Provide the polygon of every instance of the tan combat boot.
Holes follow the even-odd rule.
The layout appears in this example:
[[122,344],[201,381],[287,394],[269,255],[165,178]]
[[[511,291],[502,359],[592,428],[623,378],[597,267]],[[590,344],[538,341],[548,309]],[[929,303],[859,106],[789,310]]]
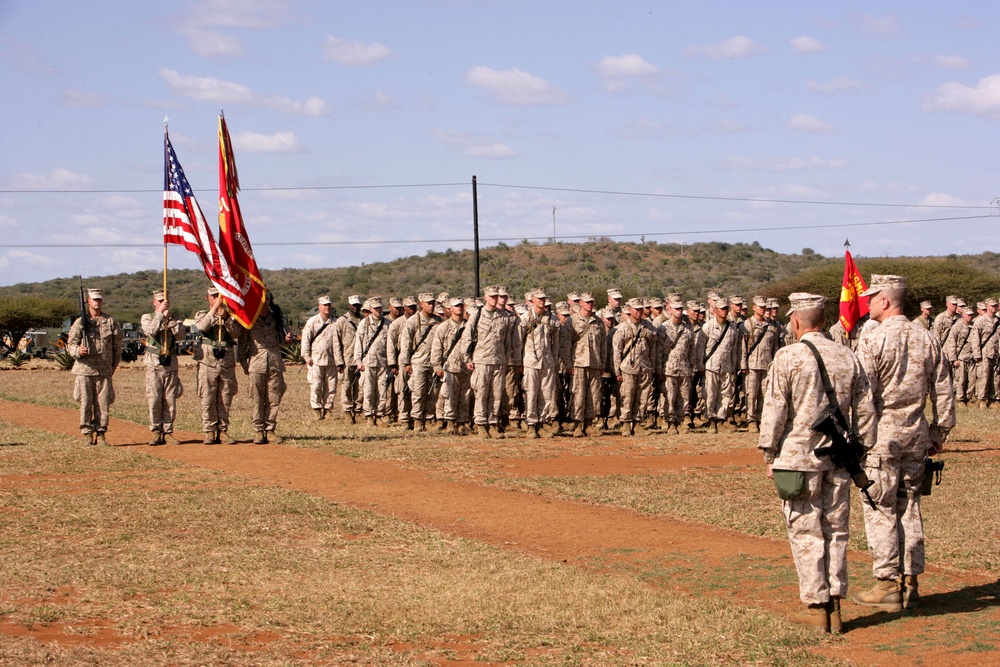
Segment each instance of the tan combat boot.
[[892,579],[878,579],[872,588],[852,595],[851,600],[858,604],[876,607],[888,611],[901,611],[903,607],[901,586],[899,581]]
[[275,431],[266,431],[266,438],[268,443],[279,444],[284,443],[284,438],[276,433]]
[[[149,446],[157,446],[165,444],[164,435],[158,431],[154,431],[151,439],[148,443]],[[96,443],[96,437],[95,440]]]
[[268,443],[265,431],[257,431],[253,440],[253,444],[263,445]]
[[313,410],[315,415],[315,419],[316,421],[323,420],[325,416],[322,408],[314,408]]
[[902,583],[902,601],[903,609],[911,609],[916,608],[919,604],[919,597],[917,575],[904,575]]
[[86,433],[82,435],[85,446],[92,446],[96,444],[96,434],[92,433]]
[[215,431],[210,431],[205,433],[203,443],[203,444],[208,445],[212,445],[216,444],[217,440],[217,435]]
[[460,434],[459,428],[457,422],[451,421],[449,425],[447,431],[448,435],[457,436]]
[[837,597],[832,597],[826,604],[826,608],[829,618],[829,629],[832,634],[842,634],[843,630],[841,612],[841,598]]
[[585,437],[585,435],[582,421],[578,421],[574,423],[574,429],[572,433],[572,437],[576,438],[580,438]]
[[484,424],[476,424],[476,430],[478,436],[488,439],[492,437],[489,430],[488,425]]
[[632,427],[632,423],[625,423],[623,422],[621,426],[621,435],[624,437],[628,437],[633,435]]
[[221,443],[229,445],[237,444],[237,441],[230,436],[226,430],[223,430],[218,433],[218,439]]
[[527,424],[527,439],[539,439],[539,434],[540,428],[538,424]]
[[167,444],[178,445],[182,444],[180,440],[179,441],[171,431],[167,433],[163,434],[163,439]]
[[95,441],[95,445],[104,446],[110,446],[103,432],[96,433]]
[[749,424],[749,428],[750,432],[755,433],[760,433],[759,425],[757,421],[751,421]]
[[789,616],[788,619],[791,623],[808,627],[817,631],[825,633],[830,631],[830,617],[827,610],[826,603],[810,604],[804,609]]
[[719,432],[718,420],[713,419],[709,421],[708,432],[714,434],[718,434]]

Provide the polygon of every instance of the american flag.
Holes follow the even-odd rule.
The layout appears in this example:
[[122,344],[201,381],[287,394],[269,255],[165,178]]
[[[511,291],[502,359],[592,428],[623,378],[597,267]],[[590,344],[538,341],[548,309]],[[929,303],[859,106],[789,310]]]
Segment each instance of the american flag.
[[214,237],[206,222],[192,189],[185,176],[168,136],[165,133],[165,169],[164,192],[164,243],[181,245],[197,255],[209,280],[215,285],[232,310],[243,310],[245,304],[242,293],[217,245]]

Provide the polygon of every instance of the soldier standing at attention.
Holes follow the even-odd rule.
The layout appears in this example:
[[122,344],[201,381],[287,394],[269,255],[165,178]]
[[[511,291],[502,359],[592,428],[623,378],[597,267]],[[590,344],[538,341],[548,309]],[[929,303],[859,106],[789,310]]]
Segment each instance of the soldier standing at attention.
[[454,296],[450,301],[450,317],[433,328],[431,350],[431,360],[433,371],[442,382],[440,394],[443,400],[442,420],[446,423],[449,435],[464,435],[468,433],[470,393],[470,373],[463,361],[460,343],[466,326],[464,298]]
[[197,390],[201,404],[203,428],[205,435],[204,444],[209,445],[218,443],[233,444],[237,442],[228,435],[230,407],[238,388],[235,367],[236,341],[244,330],[230,315],[225,302],[214,285],[209,285],[206,297],[209,308],[195,314],[195,326],[202,335],[201,343],[195,350],[194,354],[197,365]]
[[583,291],[580,295],[580,311],[572,316],[570,322],[571,329],[567,332],[571,339],[570,359],[572,408],[570,412],[575,427],[573,437],[585,437],[589,428],[600,413],[602,382],[602,375],[605,365],[606,334],[604,324],[594,312],[595,302],[593,293]]
[[623,297],[621,290],[615,286],[607,290],[607,305],[606,307],[612,314],[615,324],[621,323],[623,319],[622,309],[621,305]]
[[173,424],[176,413],[176,401],[184,392],[178,376],[178,361],[175,353],[176,341],[185,338],[186,328],[181,320],[171,315],[164,291],[154,291],[152,299],[154,314],[142,314],[140,327],[147,337],[144,358],[146,369],[145,381],[150,421],[150,429],[154,435],[149,445],[180,444],[173,434]]
[[747,373],[745,381],[746,412],[751,432],[759,432],[763,398],[763,381],[780,345],[779,332],[765,316],[767,299],[759,295],[753,297],[753,315],[745,320],[742,325],[743,345]]
[[959,305],[959,298],[954,295],[948,295],[945,300],[946,310],[936,316],[931,327],[931,331],[940,343],[944,346],[945,336],[959,316],[957,312]]
[[362,299],[360,295],[350,295],[348,299],[348,311],[337,320],[334,326],[334,357],[341,387],[341,407],[352,423],[356,423],[356,414],[361,412],[361,407],[357,361],[354,356],[356,330],[362,319],[361,312]]
[[406,372],[400,372],[399,363],[399,354],[402,330],[408,320],[415,315],[417,307],[417,299],[412,296],[406,296],[401,299],[402,308],[401,315],[390,323],[387,338],[387,360],[390,372],[393,376],[392,390],[395,396],[395,410],[392,414],[392,418],[397,422],[405,424],[408,429],[412,429],[411,410],[411,393],[408,386]]
[[661,412],[667,425],[667,431],[679,435],[679,425],[685,413],[685,408],[690,397],[693,372],[696,362],[695,333],[690,323],[684,320],[684,305],[678,296],[667,301],[666,306],[667,319],[662,325],[661,343],[663,347],[661,355],[664,380]]
[[401,390],[396,381],[398,377],[398,358],[400,327],[407,319],[401,297],[390,297],[387,302],[389,307],[388,318],[390,322],[387,337],[387,359],[389,366],[389,373],[391,377],[387,378],[388,387],[387,410],[386,418],[389,423],[398,422],[400,405],[402,399]]
[[281,353],[281,345],[291,342],[291,334],[287,331],[281,310],[274,302],[272,293],[268,290],[263,312],[258,317],[250,330],[242,336],[239,342],[241,362],[250,381],[250,397],[253,408],[252,425],[255,432],[254,444],[282,443],[283,439],[275,433],[279,407],[286,388],[284,377],[285,367]]
[[[907,285],[903,276],[873,275],[869,289],[860,296],[869,298],[870,317],[881,324],[859,341],[858,356],[871,385],[878,423],[876,443],[866,457],[866,473],[876,484],[870,489],[878,510],[864,505],[865,525],[876,583],[872,588],[851,597],[857,603],[892,611],[918,606],[918,577],[925,568],[924,534],[921,513],[921,493],[928,456],[941,451],[949,432],[955,426],[955,403],[950,371],[942,356],[940,344],[932,334],[909,322],[903,313]],[[924,413],[929,397],[932,409],[929,423]]]
[[363,394],[363,407],[365,418],[370,426],[378,426],[378,418],[385,416],[387,405],[387,393],[386,380],[388,372],[388,366],[386,350],[389,321],[382,314],[382,297],[374,296],[366,302],[369,313],[358,326],[354,347],[354,356],[357,361],[357,370],[361,379],[360,383]]
[[965,405],[974,393],[975,361],[970,343],[974,311],[971,307],[961,308],[961,318],[953,326],[952,334],[942,350],[944,357],[953,367],[953,382],[956,402]]
[[[790,326],[797,340],[803,341],[778,351],[765,380],[764,403],[760,425],[759,447],[763,452],[768,478],[800,471],[803,477],[798,496],[781,502],[799,582],[800,599],[807,607],[790,617],[791,622],[837,633],[841,631],[840,600],[847,595],[848,574],[847,565],[851,477],[845,470],[836,468],[827,456],[818,457],[814,450],[831,444],[830,438],[812,428],[838,409],[852,430],[868,449],[874,444],[876,422],[869,381],[856,356],[848,348],[830,341],[823,333],[825,297],[795,292],[790,295]],[[821,359],[838,404],[831,406],[817,356]]]
[[709,422],[710,433],[719,433],[718,425],[727,421],[731,415],[733,407],[734,378],[737,373],[745,371],[745,361],[741,352],[741,336],[735,324],[728,319],[729,303],[725,298],[715,299],[712,318],[707,320],[702,328],[706,344],[704,389],[705,395],[705,415]]
[[503,433],[512,420],[520,428],[523,416],[522,411],[524,401],[520,378],[523,374],[522,359],[522,345],[519,326],[520,320],[513,305],[508,302],[509,296],[506,286],[500,285],[498,289],[498,308],[506,317],[507,357],[503,395],[501,401],[499,430]]
[[471,383],[475,398],[474,416],[477,432],[481,437],[492,438],[491,429],[495,430],[500,425],[500,411],[509,354],[508,316],[498,308],[499,286],[489,286],[484,289],[484,303],[469,320],[459,344],[467,369],[472,372]]
[[932,305],[931,301],[922,301],[920,304],[921,314],[912,321],[929,331],[933,323],[931,315]]
[[[997,306],[997,299],[986,299],[986,312],[974,320],[969,340],[976,366],[977,379],[976,384],[976,398],[981,409],[986,409],[995,398],[996,390],[994,378],[997,366],[997,359],[1000,354],[1000,335],[997,330],[1000,325],[1000,318],[996,318]],[[947,345],[950,337],[954,335],[952,324],[945,335],[943,345]]]
[[691,389],[685,407],[685,412],[688,418],[687,428],[689,432],[695,428],[694,417],[696,415],[707,420],[704,413],[704,392],[705,358],[706,349],[703,328],[705,312],[704,305],[696,301],[688,301],[686,305],[688,319],[691,324],[694,341],[694,363],[692,371]]
[[398,360],[407,376],[411,399],[410,418],[407,428],[412,430],[416,422],[419,431],[426,431],[426,420],[435,418],[435,398],[433,390],[433,372],[431,360],[432,331],[441,321],[441,317],[435,314],[435,297],[433,293],[426,292],[418,295],[419,311],[404,324],[400,336]]
[[327,413],[332,412],[336,395],[337,373],[333,351],[334,331],[334,320],[332,314],[332,302],[329,296],[324,295],[318,298],[318,313],[308,319],[301,333],[301,353],[308,367],[307,380],[310,386],[310,406],[313,410],[317,420],[324,420]]
[[643,432],[642,426],[636,427],[641,420],[644,407],[648,402],[652,383],[652,375],[657,367],[658,343],[658,335],[648,321],[643,318],[642,299],[634,298],[628,301],[627,317],[616,329],[613,339],[613,365],[616,378],[620,385],[621,405],[622,436],[629,436]]
[[67,350],[75,361],[71,371],[76,377],[74,385],[74,400],[80,401],[80,426],[85,445],[108,445],[105,435],[108,427],[110,406],[115,398],[112,377],[121,360],[122,334],[119,324],[111,317],[103,314],[103,293],[97,289],[88,289],[87,294],[87,317],[77,319],[73,324],[68,335]]
[[523,341],[522,365],[523,369],[524,417],[527,428],[528,438],[537,438],[541,434],[552,438],[558,431],[557,411],[554,400],[557,382],[558,353],[560,349],[560,327],[556,318],[546,310],[545,301],[547,296],[543,287],[531,291],[531,308],[520,320],[520,337]]

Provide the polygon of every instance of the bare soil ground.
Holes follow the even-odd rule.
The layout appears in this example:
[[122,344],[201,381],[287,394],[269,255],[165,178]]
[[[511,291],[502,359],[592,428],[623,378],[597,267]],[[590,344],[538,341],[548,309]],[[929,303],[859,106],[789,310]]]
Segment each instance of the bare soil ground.
[[[190,466],[236,474],[250,483],[292,489],[492,545],[590,569],[639,573],[652,585],[689,594],[714,596],[778,616],[797,607],[797,590],[786,575],[776,579],[774,572],[795,572],[787,542],[686,521],[646,516],[630,510],[510,490],[482,483],[481,475],[551,476],[656,474],[687,469],[742,469],[760,466],[760,456],[752,446],[724,453],[675,452],[638,452],[634,440],[603,438],[600,453],[583,456],[560,453],[557,447],[545,458],[494,457],[478,474],[453,476],[387,461],[339,456],[328,451],[284,445],[202,446],[200,433],[177,432],[184,446],[147,447],[149,429],[136,423],[113,419],[108,438],[114,446],[130,448]],[[921,581],[924,606],[905,615],[878,612],[844,602],[846,633],[842,641],[817,646],[818,656],[874,665],[929,665],[1000,664],[994,641],[1000,629],[1000,582],[995,575],[931,566]],[[64,435],[78,435],[77,413],[70,409],[0,401],[0,420]],[[106,619],[95,619],[91,634],[72,636],[57,624],[31,629],[0,622],[0,634],[32,637],[41,642],[109,644],[125,641],[109,628]],[[93,482],[92,476],[7,476],[0,477],[0,491],[23,484],[56,486],[64,492]],[[867,555],[851,552],[853,585],[860,588],[871,580]],[[164,483],[162,476],[150,481],[124,474],[119,483],[154,487]],[[235,629],[215,628],[189,640],[210,641],[217,635],[234,635]],[[240,645],[251,651],[268,636],[242,636]],[[470,439],[467,446],[486,450],[496,445]],[[996,449],[990,446],[983,454],[993,458]],[[458,657],[447,665],[466,664]],[[969,645],[982,647],[969,654]],[[404,439],[402,430],[392,435]]]

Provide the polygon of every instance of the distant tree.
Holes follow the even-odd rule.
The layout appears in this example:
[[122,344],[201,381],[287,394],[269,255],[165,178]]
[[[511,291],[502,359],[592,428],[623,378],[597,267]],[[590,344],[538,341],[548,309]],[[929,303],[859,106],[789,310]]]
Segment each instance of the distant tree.
[[810,256],[815,254],[815,253],[814,249],[807,247],[806,247],[802,249],[801,254],[805,256]]
[[23,336],[29,331],[34,329],[59,326],[65,318],[78,312],[78,306],[68,299],[27,296],[13,296],[9,297],[0,297],[0,338],[9,348],[16,349]]

